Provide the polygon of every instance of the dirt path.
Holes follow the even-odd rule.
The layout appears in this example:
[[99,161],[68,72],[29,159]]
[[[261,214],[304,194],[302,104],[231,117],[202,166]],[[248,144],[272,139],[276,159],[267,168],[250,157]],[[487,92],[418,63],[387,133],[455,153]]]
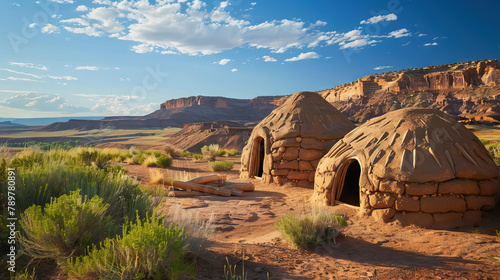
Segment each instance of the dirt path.
[[[336,206],[328,209],[346,215],[349,224],[344,230],[345,237],[337,240],[337,244],[308,250],[299,249],[282,240],[273,225],[279,218],[290,213],[297,214],[310,211],[311,207],[309,200],[313,190],[261,184],[259,179],[251,179],[257,188],[255,192],[247,193],[242,197],[203,196],[188,198],[163,198],[162,205],[165,209],[173,206],[181,207],[182,211],[197,213],[205,220],[214,214],[216,232],[209,239],[207,251],[198,257],[196,279],[222,279],[227,256],[231,264],[236,264],[239,272],[242,265],[243,254],[245,269],[248,274],[248,279],[267,279],[267,272],[270,279],[500,279],[500,238],[495,235],[495,230],[500,230],[500,207],[485,213],[481,227],[450,230],[435,230],[412,227],[402,227],[396,224],[378,224],[367,218],[358,217],[356,210],[346,206]],[[211,173],[206,162],[198,163],[181,160],[175,160],[174,169],[162,170],[166,175],[174,175],[178,172],[192,173],[194,177]],[[147,182],[149,171],[140,166],[128,166],[129,174]],[[236,163],[232,171],[226,172],[229,181],[242,181],[238,176],[239,163],[237,158],[232,158]]]

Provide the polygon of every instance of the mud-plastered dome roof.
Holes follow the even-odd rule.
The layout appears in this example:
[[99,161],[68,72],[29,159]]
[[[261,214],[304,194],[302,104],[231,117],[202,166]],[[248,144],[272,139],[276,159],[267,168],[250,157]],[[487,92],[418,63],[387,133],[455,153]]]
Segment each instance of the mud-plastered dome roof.
[[408,108],[391,112],[379,117],[372,119],[349,133],[331,149],[325,158],[338,158],[350,156],[362,157],[361,162],[365,162],[364,166],[371,170],[367,173],[372,173],[378,177],[400,181],[421,182],[439,182],[457,178],[481,180],[495,178],[498,174],[498,169],[488,152],[476,136],[464,126],[444,113],[434,109],[422,109]]

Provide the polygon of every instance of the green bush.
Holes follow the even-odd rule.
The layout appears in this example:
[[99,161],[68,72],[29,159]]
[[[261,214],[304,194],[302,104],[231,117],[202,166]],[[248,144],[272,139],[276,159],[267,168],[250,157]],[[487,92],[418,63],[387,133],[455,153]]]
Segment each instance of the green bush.
[[209,164],[210,168],[214,171],[225,171],[232,170],[234,165],[235,164],[231,161],[227,160],[223,161],[217,161],[209,162]]
[[143,164],[145,160],[145,156],[142,154],[135,154],[134,156],[133,154],[132,160],[134,164],[138,164],[141,165]]
[[218,156],[220,149],[219,145],[217,144],[209,144],[211,145],[206,145],[201,148],[201,151],[204,157],[210,160],[214,160],[216,156]]
[[275,225],[278,231],[280,231],[283,237],[298,246],[302,246],[306,247],[331,241],[335,242],[335,238],[338,234],[340,228],[347,225],[345,219],[340,215],[333,213],[328,213],[324,211],[314,211],[311,213],[297,217],[290,215],[281,218]]
[[143,160],[143,165],[146,167],[154,167],[156,166],[157,158],[153,155],[149,155],[151,156],[146,157],[144,161]]
[[161,155],[157,158],[156,163],[156,165],[159,167],[165,168],[171,166],[173,161],[172,157],[170,156]]
[[[139,184],[121,173],[115,174],[89,166],[70,166],[57,162],[48,162],[42,166],[38,165],[30,169],[20,169],[17,171],[16,190],[16,204],[17,210],[21,212],[33,205],[43,206],[51,202],[51,197],[58,197],[64,194],[68,194],[76,189],[80,189],[82,194],[88,197],[92,197],[96,195],[104,199],[104,203],[110,204],[108,212],[116,220],[120,221],[126,216],[131,218],[135,217],[135,210],[138,209],[140,213],[144,213],[150,209],[150,203],[149,196],[143,194],[139,188]],[[1,191],[6,193],[5,185]]]
[[164,147],[164,150],[166,154],[171,156],[172,157],[181,156],[179,150],[174,146],[170,144],[166,144]]
[[63,195],[58,198],[54,198],[51,203],[45,205],[43,212],[41,206],[34,205],[28,208],[21,216],[20,222],[22,229],[22,233],[19,239],[25,253],[34,258],[50,258],[56,260],[58,264],[64,263],[69,256],[77,256],[83,254],[88,246],[98,243],[103,240],[106,234],[115,234],[116,227],[110,217],[106,215],[109,204],[103,204],[103,199],[96,196],[89,200],[84,196],[79,195],[79,190],[75,190],[68,195]]
[[227,156],[228,154],[228,152],[226,150],[222,149],[221,148],[218,152],[218,156],[222,157],[223,156]]
[[36,149],[29,149],[21,152],[12,159],[9,166],[13,168],[19,169],[20,168],[30,168],[34,166],[43,162],[44,158],[44,156],[42,152],[36,151]]
[[228,155],[231,156],[235,156],[240,155],[240,152],[236,149],[232,149],[228,151]]
[[194,154],[192,155],[194,160],[199,160],[203,159],[203,155],[201,154]]
[[138,215],[135,223],[127,223],[123,228],[123,235],[112,239],[107,239],[100,244],[100,249],[94,248],[85,256],[68,259],[67,264],[67,270],[70,277],[74,276],[88,279],[176,279],[185,274],[194,275],[194,268],[184,260],[185,255],[184,244],[185,236],[183,230],[172,224],[165,228],[163,220],[156,217],[156,210],[151,217],[146,217],[142,222]]
[[179,156],[182,157],[193,157],[193,153],[190,152],[185,150],[183,150],[179,152]]

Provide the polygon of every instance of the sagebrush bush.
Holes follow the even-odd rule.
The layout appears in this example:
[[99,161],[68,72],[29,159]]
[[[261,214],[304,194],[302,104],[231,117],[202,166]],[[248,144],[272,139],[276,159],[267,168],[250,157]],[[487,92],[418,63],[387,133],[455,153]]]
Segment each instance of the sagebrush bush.
[[211,145],[206,145],[201,148],[201,151],[204,157],[210,160],[214,160],[216,156],[218,156],[220,148],[218,144],[209,144]]
[[224,161],[215,161],[209,162],[209,167],[214,171],[228,171],[233,169],[234,164],[232,161],[226,160]]
[[50,258],[55,260],[59,264],[65,263],[67,258],[73,256],[77,256],[83,254],[88,246],[99,243],[109,234],[114,235],[116,230],[116,226],[113,220],[106,214],[109,204],[104,204],[103,199],[96,196],[89,200],[86,196],[81,196],[78,190],[70,192],[70,195],[63,195],[57,198],[52,199],[51,203],[45,205],[43,212],[41,206],[34,205],[25,210],[21,216],[20,222],[22,230],[19,240],[25,253],[34,258]]
[[[91,197],[97,195],[104,199],[104,203],[110,204],[108,211],[116,220],[122,220],[126,216],[131,218],[135,217],[135,210],[138,209],[140,213],[144,213],[150,209],[150,202],[149,197],[141,192],[139,188],[139,184],[132,179],[126,176],[121,172],[115,174],[89,166],[70,166],[57,162],[48,162],[43,165],[37,165],[30,169],[21,169],[17,170],[16,192],[16,204],[17,210],[21,212],[33,205],[43,206],[50,202],[52,197],[58,197],[64,194],[68,194],[76,189],[80,189],[82,194]],[[7,192],[4,185],[2,192]]]
[[194,267],[188,264],[184,259],[186,252],[184,248],[185,235],[183,229],[172,223],[165,227],[163,220],[157,217],[155,211],[152,216],[141,220],[137,215],[135,223],[127,223],[123,228],[123,234],[112,239],[107,239],[99,245],[99,250],[95,247],[85,256],[68,259],[67,264],[67,270],[70,277],[80,277],[84,279],[176,279],[185,274],[194,275]]
[[203,159],[203,155],[201,154],[194,154],[192,155],[194,160],[202,160]]
[[180,153],[178,149],[174,146],[170,144],[166,144],[164,147],[164,150],[166,154],[171,156],[172,157],[180,156]]
[[339,232],[340,228],[347,225],[345,219],[340,215],[333,213],[329,213],[323,210],[314,209],[311,213],[298,216],[288,215],[279,219],[279,221],[275,223],[275,227],[280,231],[283,237],[295,245],[307,247],[312,245],[324,243],[332,241],[335,242],[335,238]]
[[135,164],[142,165],[144,163],[145,157],[143,154],[136,154],[132,156],[132,162]]
[[165,168],[171,166],[173,162],[173,160],[171,156],[160,155],[156,160],[156,165],[159,167]]
[[182,157],[193,157],[193,153],[190,152],[186,150],[183,150],[179,152],[179,156]]
[[500,166],[500,142],[494,142],[486,140],[481,140],[485,147],[491,155],[493,159],[498,166]]
[[144,160],[142,165],[146,167],[153,167],[157,166],[157,158],[153,155],[151,155],[147,157],[146,156],[145,160]]
[[231,156],[235,156],[240,155],[240,152],[236,149],[232,149],[228,151],[228,155]]

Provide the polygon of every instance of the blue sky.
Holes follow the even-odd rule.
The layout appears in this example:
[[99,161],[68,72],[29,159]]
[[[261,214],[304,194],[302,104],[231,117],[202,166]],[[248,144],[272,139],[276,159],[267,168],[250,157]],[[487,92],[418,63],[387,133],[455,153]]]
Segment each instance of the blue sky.
[[494,12],[500,10],[499,1],[429,1],[425,0],[345,1],[254,0],[206,1],[195,0],[119,1],[99,0],[89,1],[67,0],[13,1],[1,1],[0,39],[0,117],[38,117],[106,115],[143,115],[159,108],[159,104],[169,99],[200,95],[248,98],[265,95],[285,95],[304,90],[315,91],[333,87],[373,73],[480,59],[498,59],[500,52],[500,20]]

